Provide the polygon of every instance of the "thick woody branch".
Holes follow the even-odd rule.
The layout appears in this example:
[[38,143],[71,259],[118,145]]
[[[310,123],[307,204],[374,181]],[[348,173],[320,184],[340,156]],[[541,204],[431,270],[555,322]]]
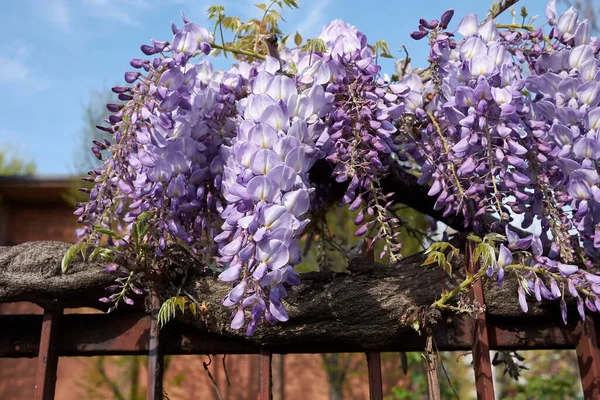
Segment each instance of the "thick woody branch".
[[[455,277],[444,276],[438,267],[422,267],[422,253],[404,259],[397,265],[389,266],[358,259],[352,260],[348,273],[309,273],[302,276],[303,284],[289,290],[289,296],[285,304],[290,316],[289,322],[260,328],[251,340],[255,343],[282,346],[298,342],[314,342],[333,341],[370,348],[380,348],[395,342],[404,333],[410,330],[413,322],[419,319],[421,326],[435,323],[441,316],[439,311],[430,307],[442,292],[442,282],[447,291],[463,280],[461,264],[465,261],[459,256],[455,261]],[[0,302],[30,301],[45,307],[77,307],[90,306],[102,309],[104,305],[96,300],[104,295],[103,289],[113,281],[114,277],[104,272],[101,264],[86,264],[80,259],[76,260],[66,275],[60,273],[60,262],[70,244],[54,242],[32,242],[12,247],[0,247]],[[177,261],[177,266],[187,265],[190,272],[185,289],[199,301],[206,301],[209,310],[204,321],[198,318],[186,317],[186,323],[197,325],[201,330],[227,337],[244,337],[244,332],[230,330],[231,311],[219,303],[232,287],[217,280],[215,276],[203,274],[198,267],[182,255]],[[487,285],[486,300],[488,318],[506,319],[537,318],[560,321],[560,313],[554,304],[531,304],[529,314],[523,314],[517,301],[515,280],[507,279],[500,289],[492,281]],[[163,299],[176,294],[170,284],[156,287]],[[135,301],[140,307],[145,301],[139,296]]]

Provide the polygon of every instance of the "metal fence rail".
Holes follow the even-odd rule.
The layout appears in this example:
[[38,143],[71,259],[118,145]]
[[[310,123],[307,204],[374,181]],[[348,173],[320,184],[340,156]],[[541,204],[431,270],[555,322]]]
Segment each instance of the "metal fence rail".
[[[160,399],[162,395],[162,361],[164,355],[203,354],[261,354],[261,399],[270,399],[272,354],[303,353],[363,352],[367,355],[371,399],[382,400],[380,352],[399,352],[424,351],[426,339],[415,332],[410,332],[384,348],[367,349],[338,342],[308,342],[264,348],[241,339],[224,337],[203,332],[183,323],[172,321],[156,335],[156,317],[140,313],[102,314],[62,314],[61,310],[47,310],[44,315],[0,315],[0,358],[38,357],[35,400],[49,400],[54,398],[58,357],[62,356],[149,355],[148,384],[148,399]],[[585,399],[600,399],[600,358],[597,346],[600,320],[589,316],[586,321],[568,326],[544,324],[534,320],[510,321],[495,321],[488,318],[484,326],[469,317],[457,315],[434,329],[433,336],[440,351],[457,351],[474,350],[474,368],[478,399],[493,399],[493,387],[491,379],[491,364],[483,361],[487,350],[576,349]],[[487,349],[478,348],[481,335],[488,335]]]

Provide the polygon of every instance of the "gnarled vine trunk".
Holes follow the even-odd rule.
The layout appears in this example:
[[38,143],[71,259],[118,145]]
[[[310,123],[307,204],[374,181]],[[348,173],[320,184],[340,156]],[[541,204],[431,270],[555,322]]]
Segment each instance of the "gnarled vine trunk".
[[[455,274],[451,277],[444,274],[436,266],[422,267],[423,255],[418,254],[406,258],[396,265],[383,265],[360,259],[351,260],[348,273],[309,273],[302,275],[302,285],[290,289],[285,304],[291,318],[288,322],[260,328],[250,340],[256,344],[276,346],[302,342],[336,342],[368,348],[382,348],[400,339],[403,333],[411,329],[414,319],[420,320],[421,324],[434,323],[440,316],[439,311],[428,307],[439,297],[443,284],[447,291],[462,280],[462,258],[458,257],[453,261]],[[12,247],[0,247],[0,302],[31,301],[43,307],[106,307],[96,299],[104,295],[104,287],[112,283],[114,277],[103,271],[104,265],[97,263],[84,263],[80,258],[75,260],[65,275],[60,272],[60,262],[70,244],[56,242],[32,242]],[[190,271],[183,289],[208,305],[208,314],[204,320],[188,317],[186,321],[197,326],[202,330],[229,337],[244,337],[244,332],[230,330],[230,311],[219,303],[231,288],[228,284],[218,281],[214,275],[203,272],[182,254],[175,262]],[[493,281],[486,284],[486,305],[489,318],[551,317],[560,320],[558,308],[551,303],[531,304],[529,314],[524,314],[519,307],[516,294],[516,282],[508,277],[502,287],[497,287]],[[177,293],[169,284],[156,287],[163,300]],[[140,307],[144,304],[142,297],[137,297],[135,306]]]

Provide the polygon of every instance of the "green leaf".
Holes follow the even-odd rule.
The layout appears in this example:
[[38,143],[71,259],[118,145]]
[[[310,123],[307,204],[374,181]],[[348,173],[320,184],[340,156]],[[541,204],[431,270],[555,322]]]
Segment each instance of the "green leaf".
[[119,240],[123,239],[123,237],[117,233],[107,228],[101,226],[95,225],[94,228],[94,230],[103,234],[105,234]]
[[267,5],[265,4],[255,4],[255,6],[261,10],[263,10],[263,11],[267,9]]
[[452,275],[452,267],[451,263],[447,262],[445,262],[442,268],[448,275]]
[[132,225],[131,232],[131,237],[133,241],[136,245],[139,243],[139,236],[138,225],[137,223],[133,223]]
[[183,314],[184,312],[185,314],[185,305],[187,301],[187,298],[183,297],[178,297],[176,301],[176,304]]
[[316,39],[311,39],[307,40],[305,45],[303,46],[302,46],[301,50],[307,52],[325,52],[327,49],[326,43],[321,39],[315,38]]
[[436,257],[432,254],[420,265],[424,266],[429,265],[436,263],[437,261]]
[[484,241],[488,242],[494,244],[492,243],[498,242],[505,241],[508,239],[504,235],[496,233],[489,233],[484,237]]
[[412,324],[412,328],[418,333],[420,334],[420,326],[419,322],[415,320]]
[[85,254],[85,250],[87,246],[85,243],[81,242],[71,246],[64,256],[61,263],[61,269],[62,273],[66,273],[69,265],[74,259],[78,252],[82,251],[82,254]]
[[299,47],[300,47],[302,43],[302,36],[300,35],[298,31],[297,31],[294,37],[294,42],[298,48]]
[[89,258],[90,263],[92,261],[106,249],[100,248],[102,247],[98,247],[94,249]]
[[145,223],[153,216],[153,212],[149,211],[145,211],[138,215],[137,219],[135,220],[139,223]]
[[479,237],[471,234],[472,235],[468,235],[467,238],[469,240],[476,243],[481,243],[482,241],[483,240]]
[[184,315],[186,303],[190,311],[193,315],[197,315],[197,308],[196,304],[191,301],[186,297],[182,296],[172,297],[164,301],[160,308],[158,316],[158,321],[161,328],[168,322],[175,317],[178,308]]
[[384,52],[379,55],[381,57],[390,59],[394,59],[395,57],[390,54]]

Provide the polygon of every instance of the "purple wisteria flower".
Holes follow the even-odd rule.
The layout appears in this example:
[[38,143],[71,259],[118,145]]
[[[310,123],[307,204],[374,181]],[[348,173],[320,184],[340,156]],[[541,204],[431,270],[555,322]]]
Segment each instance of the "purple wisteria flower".
[[219,278],[234,284],[232,291],[223,299],[223,304],[235,308],[231,326],[235,329],[241,328],[245,321],[244,307],[251,310],[246,334],[251,336],[264,316],[267,322],[286,321],[289,317],[280,300],[288,295],[283,284],[297,285],[299,280],[292,267],[301,261],[299,237],[309,220],[302,218],[310,207],[310,189],[307,172],[320,155],[315,148],[315,141],[321,134],[323,126],[318,114],[327,112],[330,104],[321,85],[314,80],[311,87],[298,87],[295,80],[278,72],[279,65],[264,63],[252,83],[251,93],[239,105],[241,122],[237,129],[237,135],[230,146],[222,146],[220,152],[224,163],[222,193],[226,205],[220,215],[223,220],[222,231],[216,238],[220,254],[219,262],[228,265]]

